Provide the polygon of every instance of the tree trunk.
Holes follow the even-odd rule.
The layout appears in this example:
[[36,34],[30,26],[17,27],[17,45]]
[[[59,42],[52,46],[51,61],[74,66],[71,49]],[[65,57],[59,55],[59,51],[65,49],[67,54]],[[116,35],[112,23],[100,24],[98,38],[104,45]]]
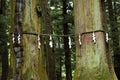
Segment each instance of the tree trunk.
[[[1,53],[2,67],[2,71],[1,80],[7,80],[8,76],[8,51],[7,46],[8,48],[7,43],[7,36],[6,31],[7,27],[6,24],[5,26],[6,22],[4,22],[0,24],[1,26],[2,31],[0,31],[4,34],[1,36],[2,41],[1,44],[1,48],[3,48],[0,53]],[[1,6],[1,13],[4,17],[5,18],[6,14],[6,0],[1,0],[1,4],[0,2]],[[5,20],[5,19],[4,19],[4,20]]]
[[[120,56],[120,52],[119,41],[118,35],[119,37],[119,32],[117,24],[116,11],[116,5],[113,6],[112,4],[112,0],[107,0],[108,6],[109,17],[110,25],[110,31],[111,35],[112,45],[111,45],[113,50],[114,58],[114,64],[115,66],[114,67],[116,74],[118,78],[119,80],[120,78],[120,58],[119,60]],[[114,10],[113,8],[114,6]]]
[[62,80],[62,60],[61,55],[57,55],[60,57],[58,58],[57,59],[57,63],[59,64],[55,64],[59,66],[56,68],[56,70],[57,80]]
[[[46,66],[48,77],[49,80],[56,80],[55,63],[55,59],[54,55],[53,48],[51,48],[49,44],[50,38],[50,36],[45,36],[46,46],[45,44],[46,56]],[[50,12],[48,6],[48,0],[45,0],[41,2],[42,10],[43,25],[43,33],[46,34],[52,34],[52,29],[50,17]]]
[[[64,37],[64,45],[65,57],[65,61],[66,75],[66,80],[72,80],[72,76],[71,63],[71,57],[68,41],[69,43],[69,41],[68,37]],[[63,31],[64,35],[68,35],[69,33],[68,24],[66,20],[67,16],[66,18],[67,14],[67,0],[63,0],[62,3],[63,1]]]
[[56,61],[56,74],[57,80],[62,80],[62,67],[63,63],[62,60],[63,62],[62,58],[63,56],[61,53],[61,40],[62,42],[61,37],[57,37],[57,43],[58,43],[56,47],[55,46],[56,57],[55,55]]
[[1,0],[0,6],[1,12],[0,11],[1,14],[6,15],[6,0]]
[[7,44],[4,43],[4,45],[7,45],[3,48],[5,49],[1,52],[3,52],[1,57],[2,59],[2,73],[1,80],[7,80],[8,76],[8,55]]
[[[9,64],[10,62],[9,67],[9,72],[8,79],[13,79],[13,78],[15,74],[16,70],[15,66],[16,68],[16,60],[14,52],[14,46],[13,48],[14,44],[12,42],[12,38],[11,36],[10,45],[11,43],[10,50],[9,56],[10,54],[9,58],[10,56],[9,60]],[[15,12],[15,6],[16,0],[11,0],[10,3],[11,6],[10,11],[11,15],[10,16],[10,20],[11,26],[12,26],[10,30],[12,31],[10,32],[14,32],[15,27],[14,29],[14,22],[15,24],[14,20],[15,22],[14,18],[15,14],[14,16]]]
[[0,24],[1,25],[3,34],[5,35],[2,35],[2,41],[1,48],[2,48],[0,53],[1,53],[2,67],[2,73],[1,80],[7,80],[8,76],[8,52],[7,39],[7,34],[5,34],[4,33],[6,33],[6,29],[5,26],[6,28],[5,24],[7,23],[4,23]]
[[13,34],[12,35],[14,39],[13,42],[13,49],[16,61],[15,62],[16,66],[14,67],[16,71],[14,74],[14,79],[17,80],[21,80],[21,74],[22,60],[23,50],[21,42],[22,27],[22,21],[23,13],[23,9],[24,5],[23,4],[23,0],[15,0],[15,3],[12,5],[14,9],[12,10],[14,10],[13,13],[13,20],[14,20],[12,28],[13,28]]
[[41,10],[41,2],[43,1],[35,0],[24,0],[25,2],[24,10],[23,25],[23,32],[27,33],[29,34],[23,34],[23,40],[22,38],[23,44],[23,48],[24,52],[23,53],[24,57],[23,59],[24,63],[23,61],[22,74],[22,80],[48,80],[45,68],[44,61],[43,62],[44,58],[43,51],[43,46],[42,44],[39,50],[38,47],[38,43],[37,39],[38,35],[30,34],[31,33],[40,34],[41,32],[42,25]]
[[[114,72],[112,65],[111,57],[108,51],[108,47],[106,42],[105,41],[105,34],[103,30],[106,29],[103,27],[106,27],[103,22],[102,20],[104,19],[101,5],[101,1],[99,0],[74,0],[74,12],[75,26],[76,44],[76,71],[74,80],[117,80],[116,76]],[[78,44],[80,43],[78,35],[81,34],[82,45]],[[95,40],[93,43],[92,38],[92,37],[95,38],[91,35],[95,35],[96,42]]]

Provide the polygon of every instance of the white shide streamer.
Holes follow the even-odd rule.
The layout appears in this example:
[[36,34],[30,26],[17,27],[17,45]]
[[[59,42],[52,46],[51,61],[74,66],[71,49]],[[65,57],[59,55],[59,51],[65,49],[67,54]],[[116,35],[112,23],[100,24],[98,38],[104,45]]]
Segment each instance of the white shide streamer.
[[12,41],[14,45],[15,42],[15,36],[13,32],[12,37]]
[[80,47],[82,45],[81,38],[81,34],[79,32],[79,41]]
[[92,34],[92,39],[95,45],[96,41],[96,37],[94,31]]
[[106,33],[106,41],[108,44],[109,36],[108,38],[108,33]]
[[38,49],[40,49],[41,44],[40,40],[40,36],[38,34]]
[[72,47],[71,44],[72,46],[71,37],[70,36],[68,37],[69,41],[69,48],[73,48]]
[[21,42],[21,36],[19,32],[17,39],[18,39],[18,44],[22,43]]
[[49,43],[51,49],[53,46],[52,38],[51,34],[49,38],[50,42]]

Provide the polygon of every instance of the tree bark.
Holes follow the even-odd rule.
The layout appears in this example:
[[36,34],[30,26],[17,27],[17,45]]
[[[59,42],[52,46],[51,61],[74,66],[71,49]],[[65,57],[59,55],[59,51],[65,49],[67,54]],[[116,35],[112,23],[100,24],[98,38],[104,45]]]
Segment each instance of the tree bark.
[[[22,38],[23,44],[23,48],[24,52],[23,53],[24,57],[23,59],[24,63],[23,61],[22,74],[22,80],[48,80],[46,72],[45,65],[43,60],[44,60],[43,50],[43,46],[42,44],[39,50],[38,47],[38,43],[37,39],[38,35],[28,34],[23,34],[23,40]],[[23,25],[23,32],[30,33],[28,32],[32,33],[39,34],[41,33],[42,24],[41,11],[41,2],[43,1],[37,0],[23,0],[25,1],[24,5],[25,4],[24,10]]]
[[[103,27],[106,27],[103,22],[103,14],[102,9],[101,0],[74,0],[74,12],[75,26],[76,44],[76,70],[74,80],[117,80],[117,78],[114,72],[114,71],[111,60],[110,55],[108,52],[108,47],[106,42],[105,41],[105,33],[98,30],[105,30],[103,29],[106,29]],[[96,40],[95,44],[93,41],[92,43],[92,37],[94,31],[95,36]],[[82,44],[80,47],[79,40],[79,34],[81,34]],[[85,33],[85,32],[89,32],[90,33]],[[96,30],[99,32],[95,32]]]
[[16,71],[14,74],[14,79],[17,80],[21,80],[21,72],[22,62],[23,50],[21,41],[22,29],[22,22],[23,18],[22,20],[23,14],[23,10],[24,4],[23,6],[24,1],[22,0],[15,0],[15,2],[13,8],[14,8],[13,11],[14,9],[13,14],[14,12],[13,18],[14,22],[12,28],[13,28],[13,32],[12,37],[14,35],[13,45],[13,49],[16,61],[15,62],[16,66],[14,67]]
[[[115,66],[114,67],[116,74],[118,78],[119,80],[120,78],[120,58],[119,60],[120,56],[120,52],[119,41],[118,35],[119,37],[119,32],[117,24],[116,11],[116,5],[113,6],[112,4],[112,0],[107,0],[108,8],[109,15],[110,25],[110,31],[111,35],[112,45],[111,45],[113,50],[114,58],[114,64]],[[114,10],[113,8],[114,6]]]
[[[66,75],[66,80],[72,80],[72,76],[71,63],[71,57],[68,41],[69,43],[69,41],[68,37],[64,37],[64,45],[65,57],[65,61]],[[68,35],[69,34],[68,23],[66,20],[67,16],[66,18],[67,14],[67,0],[62,0],[63,4],[63,31],[64,35]]]

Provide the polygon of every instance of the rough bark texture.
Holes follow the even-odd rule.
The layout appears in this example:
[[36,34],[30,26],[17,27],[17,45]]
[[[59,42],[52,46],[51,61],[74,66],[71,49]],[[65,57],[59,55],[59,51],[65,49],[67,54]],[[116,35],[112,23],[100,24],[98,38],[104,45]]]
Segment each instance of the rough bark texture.
[[[22,80],[48,80],[46,73],[45,66],[44,67],[44,63],[43,59],[44,61],[43,51],[43,47],[42,45],[40,49],[37,48],[38,44],[37,40],[37,36],[28,34],[23,34],[23,46],[24,52],[23,54],[24,56],[22,72]],[[23,25],[23,31],[25,32],[29,32],[39,34],[41,33],[42,22],[40,21],[42,20],[41,17],[40,13],[41,7],[41,1],[39,0],[23,0],[25,1],[24,5],[25,4],[24,10]]]
[[[50,39],[49,41],[49,36],[45,36],[46,45],[45,46],[46,54],[45,52],[46,56],[46,66],[48,77],[49,80],[56,80],[55,64],[55,59],[53,49],[52,47],[51,49],[49,43]],[[50,13],[48,12],[50,12],[48,6],[48,0],[44,0],[44,1],[41,0],[41,4],[42,8],[41,6],[42,10],[41,8],[42,12],[43,26],[43,33],[48,34],[52,34],[52,29],[50,17]]]
[[[64,37],[64,45],[65,57],[65,61],[66,75],[66,80],[72,80],[72,76],[71,63],[71,55],[68,42],[69,42],[68,37]],[[69,33],[69,28],[67,20],[66,22],[67,14],[67,0],[62,0],[63,6],[63,33],[64,35],[68,35]]]
[[96,39],[96,43],[95,45],[92,41],[92,33],[83,34],[82,37],[82,44],[80,47],[78,37],[79,33],[87,32],[91,31],[100,30],[104,30],[103,16],[101,5],[101,0],[74,0],[74,10],[75,26],[76,44],[76,71],[75,75],[74,80],[117,80],[116,76],[113,69],[112,64],[110,57],[111,57],[108,52],[105,40],[105,36],[104,32],[95,32]]
[[[119,32],[117,22],[116,13],[115,15],[116,11],[116,6],[115,8],[116,5],[113,6],[112,4],[112,0],[107,0],[108,5],[108,9],[110,22],[110,30],[112,42],[112,46],[111,44],[113,50],[114,58],[114,65],[116,66],[114,66],[116,74],[118,78],[119,80],[120,78],[120,53],[119,40],[118,35],[119,37]],[[114,6],[114,10],[113,8]]]
[[[13,43],[13,48],[16,61],[16,68],[15,66],[16,73],[14,75],[14,79],[17,80],[21,80],[21,74],[22,60],[22,55],[23,51],[21,41],[22,26],[23,9],[23,2],[25,1],[21,0],[16,0],[15,2],[14,15],[14,19],[13,17],[14,22],[14,26],[12,26],[13,28],[14,33],[13,31],[14,35],[14,37],[15,39]],[[20,39],[17,37],[20,36]]]

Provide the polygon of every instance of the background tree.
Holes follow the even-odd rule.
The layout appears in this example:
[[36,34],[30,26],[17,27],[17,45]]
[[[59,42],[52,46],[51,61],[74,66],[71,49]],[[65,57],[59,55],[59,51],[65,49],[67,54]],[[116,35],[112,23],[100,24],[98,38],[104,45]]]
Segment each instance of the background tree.
[[[9,57],[9,74],[8,79],[13,79],[15,75],[16,70],[15,66],[16,68],[16,60],[13,47],[12,38],[11,33],[10,36],[9,36],[11,40],[10,40],[9,44],[10,43]],[[14,25],[14,18],[15,10],[15,6],[16,0],[12,0],[8,2],[11,2],[9,3],[9,7],[7,7],[11,9],[9,10],[10,22],[10,26],[9,33],[15,32],[14,31],[14,27],[13,29]]]
[[[72,12],[73,8],[72,1],[70,0],[62,1],[64,0],[59,0],[53,1],[55,0],[50,0],[51,17],[52,23],[53,34],[56,35],[60,35],[63,34],[61,35],[73,34],[74,31],[73,28],[74,30],[73,25],[73,17]],[[72,42],[72,47],[69,51],[69,46],[68,41],[69,43],[68,38],[68,36],[65,37],[61,36],[61,37],[59,36],[58,37],[54,37],[55,45],[54,43],[55,47],[54,45],[54,51],[56,55],[56,65],[57,79],[60,80],[61,78],[61,76],[70,80],[71,77],[69,76],[72,75],[72,68],[73,70],[74,68],[74,54],[73,54],[75,49],[73,44],[74,42],[73,36],[72,38],[71,36]],[[67,68],[65,67],[65,63],[67,67],[68,67],[67,64],[71,64],[71,67],[69,65],[69,68]],[[69,72],[71,68],[71,73],[70,71],[68,74],[68,70]],[[63,40],[67,40],[67,42],[65,41]],[[67,56],[68,54],[69,56],[69,57]],[[66,73],[67,70],[67,75]],[[67,23],[67,27],[66,25]],[[67,32],[66,30],[67,28]]]
[[6,9],[6,0],[1,0],[0,3],[0,44],[1,48],[0,46],[0,52],[2,64],[2,71],[1,80],[7,80],[8,76],[8,49],[7,42],[8,38],[6,37],[8,37],[7,32],[7,27],[9,27],[5,24],[7,24]]
[[[49,36],[45,36],[45,38],[44,42],[46,42],[44,47],[45,47],[44,53],[46,54],[46,68],[48,76],[48,79],[51,80],[56,80],[55,64],[55,55],[53,51],[53,47],[51,48],[49,44],[50,40],[50,36],[48,35]],[[41,1],[41,5],[42,17],[43,20],[42,23],[43,27],[42,25],[42,33],[45,34],[52,34],[52,28],[50,16],[50,12],[48,4],[48,0],[43,0],[45,1]]]
[[[52,28],[52,32],[55,36],[56,35],[62,34],[62,30],[63,32],[62,27],[62,8],[61,10],[62,3],[58,0],[49,0],[50,4],[49,3],[50,11],[51,20]],[[63,44],[63,40],[62,37],[53,37],[54,41],[54,47],[55,61],[56,67],[55,65],[56,71],[56,76],[57,80],[62,80],[62,67],[64,62],[63,61],[63,55],[64,57],[62,42]]]
[[[76,71],[74,80],[80,80],[78,79],[87,80],[94,80],[98,79],[112,80],[117,80],[117,79],[114,73],[114,69],[113,69],[110,57],[111,57],[110,55],[107,47],[108,47],[105,41],[105,34],[103,30],[105,29],[106,25],[103,20],[104,19],[102,9],[101,0],[90,0],[92,1],[84,0],[74,0],[74,6],[75,26],[76,44]],[[80,47],[78,35],[81,34],[82,41],[82,45]],[[92,38],[95,34],[95,37],[93,37],[97,40],[92,42]],[[96,31],[97,29],[97,32],[93,32]],[[89,33],[84,33],[87,32]]]
[[[67,38],[71,36],[65,36],[64,39],[64,45],[65,57],[65,61],[66,75],[66,80],[72,80],[72,75],[71,62],[71,53],[69,47],[69,39]],[[63,34],[65,35],[69,35],[69,29],[67,17],[67,6],[68,8],[67,2],[69,1],[65,0],[62,0],[63,6]]]

